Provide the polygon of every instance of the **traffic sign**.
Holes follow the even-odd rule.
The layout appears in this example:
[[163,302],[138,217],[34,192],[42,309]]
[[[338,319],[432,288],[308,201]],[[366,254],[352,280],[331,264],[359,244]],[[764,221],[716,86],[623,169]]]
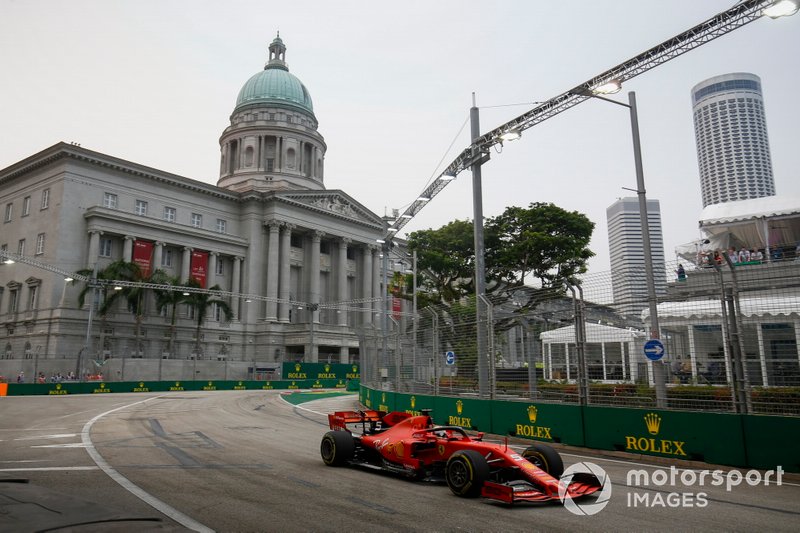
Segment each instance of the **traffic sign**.
[[455,353],[452,351],[447,351],[445,355],[445,361],[448,366],[454,365],[455,361]]
[[663,344],[660,340],[656,339],[651,339],[646,342],[644,346],[644,353],[647,358],[653,361],[658,361],[666,354]]

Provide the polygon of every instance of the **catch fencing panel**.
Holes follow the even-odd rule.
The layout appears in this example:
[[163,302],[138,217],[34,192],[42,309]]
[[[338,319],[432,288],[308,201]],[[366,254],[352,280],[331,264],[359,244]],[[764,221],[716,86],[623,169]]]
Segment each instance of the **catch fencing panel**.
[[[653,332],[646,277],[610,272],[585,276],[572,285],[553,289],[526,287],[490,292],[477,307],[475,297],[420,309],[384,326],[360,330],[364,383],[381,389],[420,394],[616,406],[769,414],[800,415],[800,263],[794,256],[768,261],[696,265],[683,261],[683,273],[678,275],[678,262],[667,262],[654,282],[659,333]],[[663,357],[655,362],[645,357],[645,342],[657,336],[664,347]],[[657,365],[664,377],[666,398],[656,398]]]

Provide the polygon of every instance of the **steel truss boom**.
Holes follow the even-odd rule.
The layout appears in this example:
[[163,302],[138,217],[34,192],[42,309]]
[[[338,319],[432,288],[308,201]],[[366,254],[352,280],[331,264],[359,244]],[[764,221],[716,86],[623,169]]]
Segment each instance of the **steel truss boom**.
[[488,161],[491,147],[503,143],[499,136],[512,130],[520,133],[588,99],[591,90],[613,80],[622,83],[762,17],[764,9],[773,5],[774,0],[743,0],[730,8],[676,36],[669,39],[545,102],[478,138],[452,161],[448,166],[422,193],[419,199],[414,201],[389,227],[383,240],[390,240],[434,197],[461,172],[470,168],[473,164]]

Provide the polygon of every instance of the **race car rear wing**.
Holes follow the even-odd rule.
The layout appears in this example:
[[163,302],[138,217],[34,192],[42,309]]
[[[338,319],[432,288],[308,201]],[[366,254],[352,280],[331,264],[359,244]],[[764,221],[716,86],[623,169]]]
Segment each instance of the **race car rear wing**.
[[368,410],[366,411],[339,411],[328,415],[329,426],[331,430],[338,430],[351,431],[347,424],[362,424],[362,428],[365,429],[367,424],[374,428],[387,413],[383,411]]

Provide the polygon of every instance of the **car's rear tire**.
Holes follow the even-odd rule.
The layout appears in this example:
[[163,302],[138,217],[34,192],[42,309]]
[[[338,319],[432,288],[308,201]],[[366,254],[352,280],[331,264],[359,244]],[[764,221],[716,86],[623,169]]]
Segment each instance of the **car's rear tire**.
[[490,469],[487,461],[481,454],[474,450],[461,450],[452,455],[446,464],[445,475],[447,483],[451,491],[456,495],[462,497],[475,497],[479,496],[484,483],[488,478],[490,473]]
[[547,445],[537,443],[525,449],[522,455],[536,466],[554,478],[560,478],[564,471],[563,461],[559,453],[554,449]]
[[329,466],[341,466],[345,464],[353,458],[355,450],[355,444],[352,434],[346,431],[329,431],[323,436],[320,448],[322,458],[325,464]]

